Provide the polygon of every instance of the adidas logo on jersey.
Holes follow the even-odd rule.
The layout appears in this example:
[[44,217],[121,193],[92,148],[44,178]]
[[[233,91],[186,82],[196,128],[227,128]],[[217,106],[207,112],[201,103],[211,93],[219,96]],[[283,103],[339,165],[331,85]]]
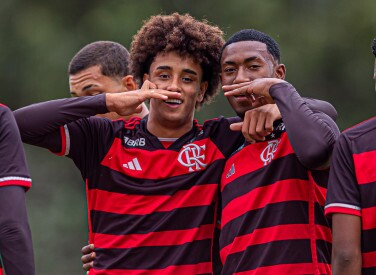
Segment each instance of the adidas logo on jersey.
[[233,163],[232,165],[226,176],[226,178],[228,178],[233,175],[235,174],[235,167]]
[[123,167],[128,169],[133,170],[142,171],[142,169],[139,163],[137,158],[135,158],[127,163],[123,164]]

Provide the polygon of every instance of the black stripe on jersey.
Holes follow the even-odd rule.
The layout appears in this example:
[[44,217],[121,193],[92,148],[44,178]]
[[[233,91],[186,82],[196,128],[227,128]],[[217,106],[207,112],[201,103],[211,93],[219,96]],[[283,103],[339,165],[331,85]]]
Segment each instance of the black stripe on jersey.
[[[144,234],[154,232],[173,230],[182,230],[186,229],[197,228],[203,225],[214,223],[215,202],[212,205],[208,206],[182,208],[167,212],[157,212],[147,215],[123,215],[91,210],[92,232],[95,233],[110,234],[117,235],[140,234]],[[165,222],[168,220],[172,222],[169,223]]]
[[315,202],[315,209],[314,207],[315,213],[315,224],[316,224],[329,227],[330,229],[331,227],[331,219],[327,219],[324,214],[324,206],[321,206],[319,203]]
[[376,228],[368,230],[362,230],[362,253],[373,252],[375,252],[376,250]]
[[362,268],[362,273],[360,274],[365,275],[375,275],[376,273],[376,267],[372,267],[368,268]]
[[[89,180],[88,190],[97,189],[121,194],[138,195],[172,195],[181,190],[189,190],[194,184],[194,186],[206,184],[219,183],[222,168],[224,164],[224,160],[217,160],[209,165],[206,170],[199,171],[169,178],[165,178],[160,180],[156,179],[150,180],[146,179],[129,177],[117,171],[115,171],[107,167],[102,166],[94,172],[92,177]],[[216,180],[214,175],[218,175]]]
[[235,198],[247,193],[254,189],[262,186],[266,186],[274,183],[278,181],[289,179],[297,179],[308,180],[307,170],[300,163],[297,158],[293,153],[284,157],[277,159],[273,160],[269,165],[259,169],[249,174],[242,176],[225,186],[224,190],[222,192],[222,200],[223,208],[231,201]]
[[376,182],[371,182],[373,183],[364,184],[360,184],[358,185],[359,187],[362,200],[361,201],[361,206],[362,210],[364,208],[375,207],[376,205],[376,200],[371,198],[376,198]]
[[[256,245],[248,248],[244,251],[238,253],[230,254],[227,258],[222,274],[227,275],[231,275],[235,272],[238,272],[252,270],[259,267],[283,264],[302,263],[311,263],[312,259],[310,241],[308,240],[288,240],[284,241],[278,241],[265,244]],[[264,255],[266,250],[268,253],[268,257],[261,257],[258,255]]]
[[103,269],[105,268],[110,269],[160,269],[174,265],[188,265],[211,261],[211,247],[212,245],[211,240],[203,240],[176,246],[168,246],[146,247],[127,249],[95,249],[96,257],[94,264],[94,268]]
[[316,248],[318,261],[320,263],[325,263],[330,264],[331,262],[331,258],[332,244],[326,241],[322,240],[316,240],[316,244],[317,250]]
[[329,174],[329,170],[311,170],[311,173],[314,180],[318,186],[325,188],[327,188],[328,184]]
[[226,224],[223,228],[222,231],[220,244],[222,248],[231,243],[235,236],[240,236],[252,233],[256,228],[265,228],[278,225],[291,224],[308,224],[308,218],[307,214],[308,210],[308,202],[300,201],[290,201],[288,202],[283,202],[274,204],[270,204],[260,209],[250,211]]

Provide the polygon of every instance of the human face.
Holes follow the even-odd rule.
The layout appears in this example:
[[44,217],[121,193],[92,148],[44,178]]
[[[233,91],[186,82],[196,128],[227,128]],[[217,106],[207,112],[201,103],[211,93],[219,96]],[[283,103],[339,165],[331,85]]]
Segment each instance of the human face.
[[147,79],[156,85],[158,89],[162,89],[170,91],[179,92],[182,97],[178,100],[165,100],[165,101],[153,99],[150,100],[149,131],[152,127],[155,135],[157,128],[171,129],[177,133],[191,129],[196,104],[202,101],[205,92],[207,88],[207,82],[202,82],[203,72],[201,67],[193,58],[187,57],[182,57],[173,51],[168,53],[157,54],[150,66],[149,74],[145,75],[144,80]]
[[104,93],[120,92],[127,91],[123,85],[121,79],[106,76],[101,73],[101,69],[99,65],[98,65],[87,68],[81,71],[76,74],[69,76],[70,93],[72,97],[91,96],[99,94]]
[[[232,43],[225,48],[222,54],[221,65],[221,81],[223,86],[243,83],[252,81],[259,78],[272,78],[270,77],[284,79],[285,75],[285,68],[283,64],[278,64],[272,55],[268,52],[266,44],[256,41],[242,41],[240,42]],[[234,96],[228,98],[230,104],[233,109],[238,115],[242,116],[246,111],[263,105],[262,100],[257,100],[254,102],[249,98],[245,96]]]

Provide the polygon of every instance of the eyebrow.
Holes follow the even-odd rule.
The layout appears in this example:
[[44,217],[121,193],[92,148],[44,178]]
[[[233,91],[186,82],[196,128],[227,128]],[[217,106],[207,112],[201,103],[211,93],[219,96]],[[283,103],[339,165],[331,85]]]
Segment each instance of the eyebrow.
[[[159,66],[155,69],[158,70],[172,70],[172,67],[168,66]],[[194,75],[196,75],[197,77],[198,73],[190,69],[186,69],[188,68],[184,69],[183,68],[183,72],[188,73]]]
[[[243,61],[245,62],[249,62],[260,59],[260,57],[254,56],[247,58]],[[222,62],[225,64],[231,65],[235,65],[237,63],[234,61],[229,60],[229,61]]]

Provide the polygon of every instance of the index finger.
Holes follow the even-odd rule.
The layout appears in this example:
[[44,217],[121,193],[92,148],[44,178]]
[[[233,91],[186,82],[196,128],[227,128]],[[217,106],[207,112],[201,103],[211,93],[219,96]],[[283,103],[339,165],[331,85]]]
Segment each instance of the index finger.
[[243,83],[228,85],[226,85],[222,86],[222,90],[225,92],[240,88],[248,85],[252,83],[250,82],[243,82]]
[[153,98],[158,99],[165,100],[169,98],[174,98],[176,99],[181,98],[181,94],[178,92],[173,92],[165,90],[159,89],[152,89],[150,90],[140,91],[144,93],[146,98]]

